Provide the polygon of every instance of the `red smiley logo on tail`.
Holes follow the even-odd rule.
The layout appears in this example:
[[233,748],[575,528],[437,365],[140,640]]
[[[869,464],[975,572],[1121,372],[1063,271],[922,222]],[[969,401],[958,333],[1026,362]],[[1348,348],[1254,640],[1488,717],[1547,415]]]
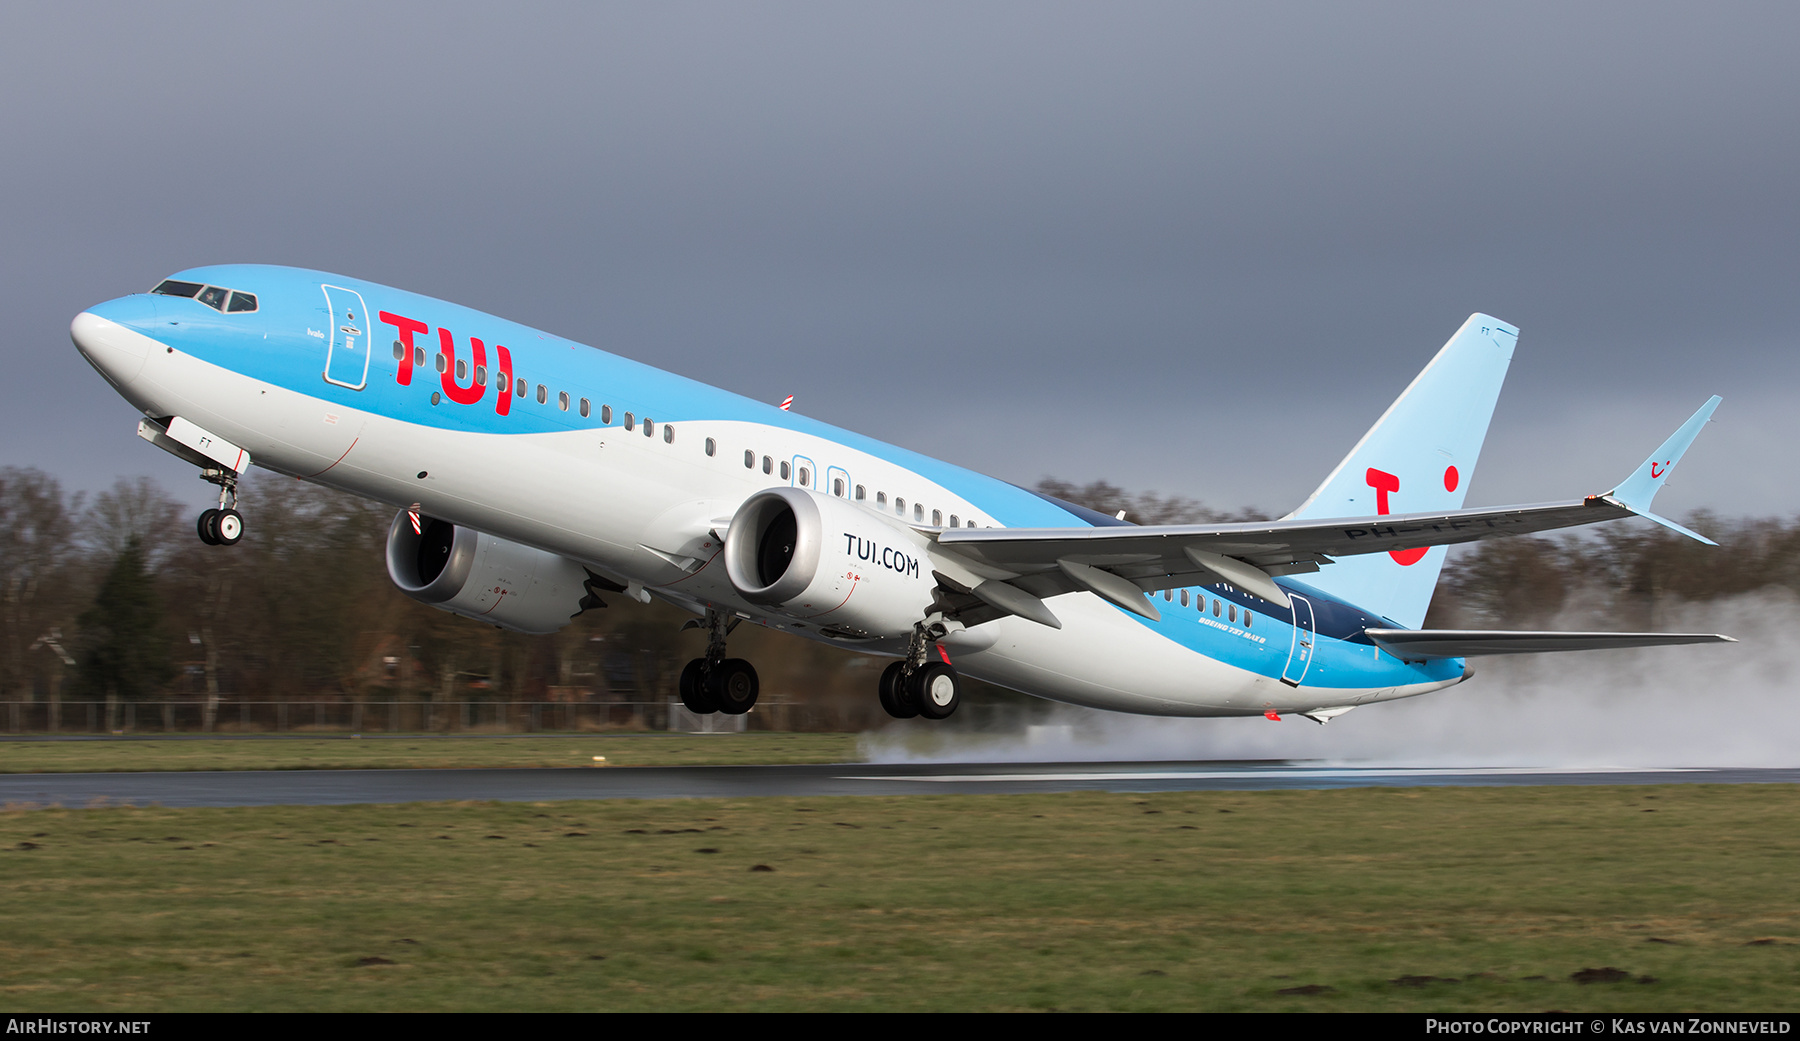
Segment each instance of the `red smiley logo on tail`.
[[1661,471],[1658,464],[1653,461],[1650,465],[1650,476],[1654,479],[1660,478],[1667,470],[1670,465],[1668,461],[1664,461],[1661,465]]
[[[1376,491],[1378,515],[1385,516],[1390,514],[1389,493],[1398,493],[1400,485],[1399,477],[1370,467],[1365,474],[1366,483]],[[1428,551],[1427,546],[1405,550],[1389,551],[1389,555],[1400,565],[1409,566],[1418,562]]]

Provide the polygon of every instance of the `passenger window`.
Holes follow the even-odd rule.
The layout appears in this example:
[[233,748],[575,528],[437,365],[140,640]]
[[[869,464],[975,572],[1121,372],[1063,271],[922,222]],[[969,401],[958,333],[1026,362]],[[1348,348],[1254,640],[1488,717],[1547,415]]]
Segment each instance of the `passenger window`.
[[560,410],[565,412],[569,410],[570,404],[570,399],[567,392],[558,392],[558,405]]
[[1235,604],[1228,606],[1228,621],[1235,623],[1237,619],[1236,617],[1237,611]]
[[1190,596],[1188,590],[1184,589],[1180,591],[1179,603],[1184,609],[1190,605]]
[[949,527],[954,528],[960,527],[960,522],[958,516],[952,513]]
[[456,364],[456,379],[459,383],[467,378],[467,361],[459,359]]
[[901,497],[896,497],[895,504],[896,514],[903,516],[905,512],[905,500]]
[[[440,373],[446,372],[448,368],[448,359],[444,354],[440,353],[435,356],[435,368]],[[540,401],[543,399],[540,395]]]
[[643,428],[644,436],[649,437],[653,436],[654,428],[654,421],[646,416],[643,422]]
[[1221,616],[1221,602],[1215,598],[1212,603],[1212,613],[1215,618]]
[[1243,625],[1245,629],[1250,629],[1252,622],[1252,616],[1250,611],[1246,609],[1243,616]]
[[180,281],[170,279],[162,282],[150,292],[154,294],[186,298],[193,298],[204,288],[203,284]]
[[923,522],[923,511],[922,504],[915,503],[914,506],[913,514],[915,522]]
[[1173,602],[1173,591],[1169,589],[1165,589],[1163,592],[1165,602]]
[[780,464],[780,477],[784,480],[789,480],[791,471],[790,463],[784,460]]
[[538,403],[542,404],[546,403],[548,394],[546,386],[538,383],[536,391],[536,399]]
[[663,439],[666,444],[672,444],[673,440],[673,426],[665,424],[663,428]]
[[516,396],[522,398],[526,396],[528,388],[527,381],[521,378],[516,381]]
[[198,294],[197,299],[202,303],[216,310],[223,311],[229,291],[220,287],[208,286]]
[[714,438],[709,437],[705,439],[704,446],[705,455],[709,457],[715,456],[716,452],[716,443]]
[[586,418],[590,416],[591,412],[590,400],[584,397],[579,400],[579,413],[581,417]]
[[771,474],[773,470],[773,462],[771,456],[763,455],[762,460],[761,469],[764,474]]
[[885,492],[879,490],[876,495],[875,504],[885,506],[887,499]]
[[866,500],[866,488],[862,485],[857,485],[855,488],[855,493],[854,498],[858,501],[862,501]]
[[397,340],[393,342],[393,354],[394,360],[399,361],[403,360],[405,356],[405,350],[401,342]]
[[424,348],[416,346],[414,349],[414,367],[423,369],[426,363],[426,358]]
[[477,365],[475,369],[476,385],[485,387],[487,382],[487,373],[484,365]]
[[258,308],[258,303],[255,295],[241,292],[233,292],[226,310],[233,313],[246,312],[255,312]]
[[744,464],[746,468],[754,468],[754,451],[747,449],[744,453]]
[[845,483],[841,478],[833,479],[833,489],[832,494],[837,497],[843,497],[845,493]]
[[601,423],[610,425],[612,421],[612,410],[610,406],[603,404],[600,411]]
[[809,486],[810,474],[809,468],[803,466],[799,468],[798,475],[798,481],[801,487],[805,487]]
[[624,414],[623,421],[624,430],[631,431],[635,429],[635,417],[632,412],[628,411]]
[[942,515],[941,510],[934,510],[932,512],[932,526],[937,527],[942,527]]

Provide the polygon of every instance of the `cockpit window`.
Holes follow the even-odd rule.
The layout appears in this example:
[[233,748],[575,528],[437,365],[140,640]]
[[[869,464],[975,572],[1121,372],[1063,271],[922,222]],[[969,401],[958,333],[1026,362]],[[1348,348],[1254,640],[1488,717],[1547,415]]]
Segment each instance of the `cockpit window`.
[[233,313],[253,312],[258,310],[258,300],[254,294],[233,291],[226,288],[170,279],[166,279],[152,290],[152,294],[194,299],[216,310]]

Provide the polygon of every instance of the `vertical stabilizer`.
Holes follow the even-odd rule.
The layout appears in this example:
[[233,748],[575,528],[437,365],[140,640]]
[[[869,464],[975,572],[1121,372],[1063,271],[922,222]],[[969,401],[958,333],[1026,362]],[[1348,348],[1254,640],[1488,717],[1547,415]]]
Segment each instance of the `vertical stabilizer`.
[[[1461,509],[1518,336],[1517,328],[1482,314],[1472,315],[1311,496],[1289,518],[1318,519]],[[1410,628],[1421,627],[1447,551],[1441,546],[1344,557],[1305,579],[1309,584]]]

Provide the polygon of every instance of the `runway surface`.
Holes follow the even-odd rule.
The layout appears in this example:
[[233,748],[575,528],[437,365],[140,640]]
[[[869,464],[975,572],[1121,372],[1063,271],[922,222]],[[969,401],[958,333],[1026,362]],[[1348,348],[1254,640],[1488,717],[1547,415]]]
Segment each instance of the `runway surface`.
[[971,793],[1131,792],[1406,787],[1709,783],[1800,783],[1800,769],[1596,769],[1344,767],[1281,761],[1253,762],[1068,763],[1052,764],[950,764],[573,768],[569,769],[331,770],[0,775],[0,805],[35,806],[153,805],[191,807],[352,804],[474,800],[527,802],[592,799],[657,799],[708,797],[887,795]]

